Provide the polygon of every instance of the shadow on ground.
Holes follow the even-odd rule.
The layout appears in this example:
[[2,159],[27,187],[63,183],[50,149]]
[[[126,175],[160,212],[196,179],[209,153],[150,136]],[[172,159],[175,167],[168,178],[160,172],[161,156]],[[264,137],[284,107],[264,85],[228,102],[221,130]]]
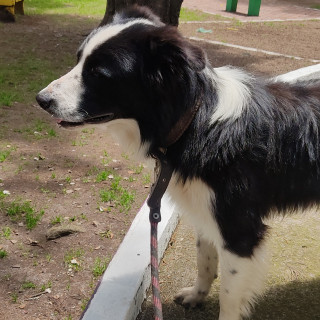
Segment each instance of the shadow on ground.
[[[300,282],[292,282],[285,285],[276,286],[267,291],[263,297],[259,301],[252,315],[251,320],[320,320],[320,306],[319,302],[320,294],[320,279],[316,279],[312,281]],[[218,299],[218,293],[214,293],[203,305],[195,309],[185,309],[177,304],[168,302],[163,305],[164,319],[187,320],[197,320],[218,319],[219,306]],[[153,320],[152,307],[149,300],[145,306],[145,311],[143,315],[138,318],[138,320]]]

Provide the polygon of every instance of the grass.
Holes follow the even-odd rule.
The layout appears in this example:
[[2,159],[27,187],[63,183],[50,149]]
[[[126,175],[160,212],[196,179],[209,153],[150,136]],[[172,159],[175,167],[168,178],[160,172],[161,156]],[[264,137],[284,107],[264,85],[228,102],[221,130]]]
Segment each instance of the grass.
[[10,238],[12,231],[10,227],[3,227],[2,230],[2,236],[7,239],[11,239]]
[[[20,52],[18,56],[14,58],[8,58],[0,62],[0,77],[1,81],[0,90],[0,106],[11,106],[15,101],[20,102],[34,102],[35,91],[37,92],[60,75],[59,71],[52,64],[49,60],[41,59],[37,57],[35,53],[28,49],[25,50]],[[46,73],[42,71],[46,69]]]
[[11,152],[8,150],[1,151],[0,149],[0,163],[5,161],[10,154]]
[[17,303],[18,299],[18,294],[14,292],[10,294],[11,298],[11,300],[13,303]]
[[79,248],[80,249],[72,249],[65,253],[64,260],[66,266],[73,269],[73,270],[78,271],[81,269],[80,260],[84,254],[84,250]]
[[106,0],[95,0],[94,2],[86,0],[73,0],[69,1],[61,0],[52,0],[48,1],[38,0],[25,0],[25,8],[26,14],[41,14],[39,15],[48,14],[53,14],[76,15],[91,16],[102,17],[105,11],[106,5]]
[[6,250],[2,249],[0,249],[0,259],[1,259],[5,258],[8,254]]
[[131,204],[133,203],[135,198],[134,193],[127,190],[122,186],[120,185],[121,177],[119,176],[115,176],[112,182],[110,187],[102,190],[100,190],[100,200],[103,202],[110,202],[114,203],[115,206],[119,208],[121,212],[126,212],[131,209]]
[[[27,127],[20,129],[15,129],[15,131],[21,133],[25,134],[30,137],[30,136],[38,140],[46,137],[51,138],[57,137],[57,133],[56,132],[49,124],[44,121],[40,119],[35,119],[32,123],[32,124],[27,126]],[[38,158],[41,158],[41,154],[40,157]]]
[[53,217],[50,222],[52,225],[61,224],[63,220],[63,217],[60,215]]
[[7,215],[9,216],[12,221],[20,221],[24,220],[27,229],[30,230],[34,228],[38,223],[41,219],[44,214],[44,210],[40,210],[38,213],[35,208],[31,206],[30,202],[26,201],[22,202],[18,200],[15,200],[8,204],[1,203],[1,207],[5,210]]
[[113,171],[111,170],[102,170],[104,171],[99,172],[96,177],[96,182],[100,182],[105,181],[107,180],[109,176],[113,174]]
[[180,19],[179,17],[180,22],[193,21],[204,21],[223,20],[228,20],[228,18],[223,17],[219,15],[215,15],[203,12],[198,10],[194,10],[185,8],[181,8],[180,15]]
[[33,282],[29,281],[25,281],[21,286],[21,288],[25,290],[26,289],[35,289],[36,287],[36,286]]
[[102,260],[101,258],[97,257],[95,261],[94,260],[94,265],[92,271],[93,276],[96,278],[102,275],[106,269],[109,263],[110,259],[106,258]]

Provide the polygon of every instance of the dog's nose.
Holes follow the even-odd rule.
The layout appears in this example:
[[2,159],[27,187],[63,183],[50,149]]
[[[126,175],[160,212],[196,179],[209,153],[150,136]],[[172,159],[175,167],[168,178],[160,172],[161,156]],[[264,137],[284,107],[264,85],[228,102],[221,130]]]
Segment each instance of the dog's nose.
[[48,94],[43,92],[39,92],[36,97],[36,99],[39,105],[44,109],[48,109],[53,105],[53,101],[52,97]]

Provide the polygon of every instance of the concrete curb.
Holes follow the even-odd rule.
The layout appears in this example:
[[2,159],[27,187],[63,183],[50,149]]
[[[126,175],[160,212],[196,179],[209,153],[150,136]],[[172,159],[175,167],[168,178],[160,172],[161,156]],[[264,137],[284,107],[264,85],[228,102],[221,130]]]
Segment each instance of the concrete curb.
[[275,80],[280,81],[290,82],[294,82],[298,80],[301,81],[313,79],[320,79],[320,64],[316,64],[318,65],[314,65],[303,68],[287,73],[286,74],[275,77]]
[[[150,236],[149,209],[146,202],[136,216],[128,232],[108,267],[80,319],[85,320],[134,320],[138,314],[149,287],[151,278],[150,273]],[[174,206],[169,202],[167,195],[162,198],[162,220],[159,224],[158,230],[159,248],[159,259],[161,259],[179,219],[178,215],[174,210]]]
[[[149,235],[150,231],[149,220],[149,209],[146,203],[145,203],[135,218],[128,232],[114,257],[110,263],[100,282],[80,319],[85,320],[132,320],[136,319],[147,291],[150,285],[150,268]],[[170,202],[166,194],[162,201],[162,220],[159,226],[158,236],[159,240],[159,258],[162,257],[173,232],[178,224],[179,216]],[[320,79],[320,64],[293,71],[275,78],[278,81],[285,81],[292,82],[300,79],[304,80],[311,79]]]
[[189,37],[188,39],[200,42],[203,42],[218,45],[234,48],[242,50],[255,52],[259,53],[263,53],[268,55],[284,57],[293,59],[298,60],[304,60],[309,61],[313,63],[319,63],[320,61],[320,60],[304,58],[275,52],[255,48],[251,47],[247,47],[239,45],[222,42],[213,40],[209,40],[197,37]]

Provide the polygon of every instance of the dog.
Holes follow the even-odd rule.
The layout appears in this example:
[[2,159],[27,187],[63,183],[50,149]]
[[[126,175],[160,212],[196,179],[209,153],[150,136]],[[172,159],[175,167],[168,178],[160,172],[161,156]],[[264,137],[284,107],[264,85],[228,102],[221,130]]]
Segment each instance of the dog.
[[[135,7],[116,14],[112,23],[98,27],[88,36],[78,50],[76,66],[68,73],[50,84],[37,95],[38,104],[53,116],[62,127],[91,123],[106,124],[117,137],[124,148],[145,159],[150,159],[155,152],[165,149],[165,157],[173,169],[173,174],[167,191],[182,212],[193,224],[198,234],[197,247],[198,276],[193,287],[182,289],[174,299],[180,304],[193,307],[204,301],[217,274],[218,259],[221,271],[220,308],[219,320],[238,320],[248,315],[255,300],[262,292],[266,269],[266,250],[265,239],[268,229],[264,221],[275,212],[283,213],[316,205],[320,200],[320,82],[304,82],[293,84],[259,78],[244,71],[230,66],[213,68],[201,48],[189,42],[173,27],[165,25],[148,9]],[[175,137],[169,143],[168,138],[172,133]]]

